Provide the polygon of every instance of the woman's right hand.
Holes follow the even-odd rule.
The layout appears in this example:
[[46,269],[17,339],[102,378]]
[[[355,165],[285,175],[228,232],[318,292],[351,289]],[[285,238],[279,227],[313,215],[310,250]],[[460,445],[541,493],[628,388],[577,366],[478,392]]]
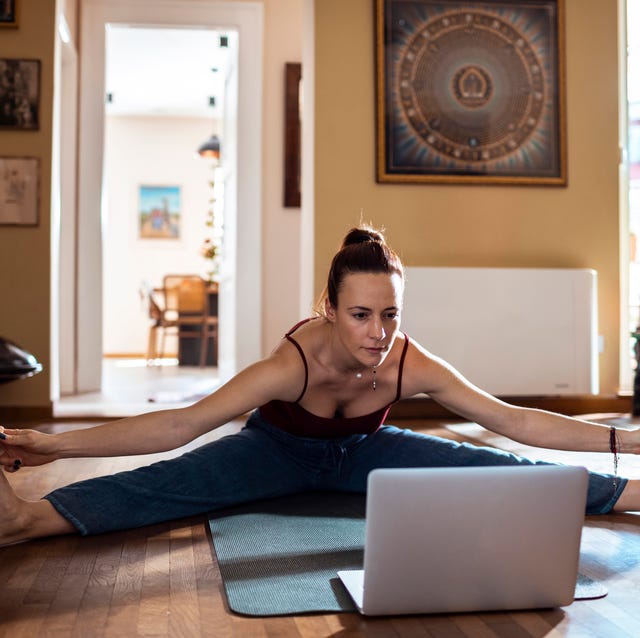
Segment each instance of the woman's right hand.
[[24,466],[30,466],[43,465],[59,458],[57,454],[56,436],[28,429],[6,429],[0,425],[0,463],[6,472],[13,472]]

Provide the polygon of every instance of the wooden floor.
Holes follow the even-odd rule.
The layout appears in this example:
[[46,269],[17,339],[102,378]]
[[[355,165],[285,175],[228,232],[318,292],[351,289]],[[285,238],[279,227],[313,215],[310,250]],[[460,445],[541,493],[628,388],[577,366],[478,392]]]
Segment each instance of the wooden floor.
[[[0,549],[0,636],[34,636],[125,637],[130,636],[301,637],[431,637],[462,638],[569,636],[611,638],[640,635],[640,516],[630,514],[588,518],[584,529],[580,571],[603,583],[610,590],[607,598],[576,602],[561,609],[533,612],[470,614],[365,619],[354,613],[265,618],[244,618],[228,611],[211,543],[202,516],[130,531],[85,538],[70,536],[45,539]],[[149,457],[102,459],[71,459],[38,468],[23,468],[10,479],[20,496],[37,499],[52,489],[72,481],[132,467],[171,455]],[[438,429],[439,423],[429,422],[430,431],[462,440],[463,435]],[[51,430],[84,426],[75,423],[45,427]],[[217,435],[237,429],[241,424],[230,424]],[[412,424],[418,430],[425,424]]]

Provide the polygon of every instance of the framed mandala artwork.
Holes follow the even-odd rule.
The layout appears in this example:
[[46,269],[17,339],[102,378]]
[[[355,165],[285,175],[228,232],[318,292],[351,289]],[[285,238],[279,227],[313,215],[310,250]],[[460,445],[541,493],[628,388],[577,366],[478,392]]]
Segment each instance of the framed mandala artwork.
[[453,0],[376,0],[377,120],[377,181],[382,182],[419,182],[566,185],[566,150],[564,81],[563,0],[487,0],[480,2]]

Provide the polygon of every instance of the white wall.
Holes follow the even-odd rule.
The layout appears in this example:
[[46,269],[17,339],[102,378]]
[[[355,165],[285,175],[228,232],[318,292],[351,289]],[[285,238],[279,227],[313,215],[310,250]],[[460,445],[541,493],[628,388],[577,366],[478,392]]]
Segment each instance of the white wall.
[[[146,306],[140,300],[138,291],[143,280],[160,287],[164,274],[191,273],[205,274],[205,263],[198,250],[207,233],[205,222],[210,194],[209,181],[213,175],[211,162],[198,156],[194,149],[213,131],[211,119],[152,117],[106,117],[105,138],[105,178],[104,259],[103,349],[106,354],[140,354],[146,351],[149,321]],[[139,235],[138,189],[140,185],[177,185],[181,187],[180,239],[141,239]],[[167,350],[175,352],[175,343],[168,339]]]

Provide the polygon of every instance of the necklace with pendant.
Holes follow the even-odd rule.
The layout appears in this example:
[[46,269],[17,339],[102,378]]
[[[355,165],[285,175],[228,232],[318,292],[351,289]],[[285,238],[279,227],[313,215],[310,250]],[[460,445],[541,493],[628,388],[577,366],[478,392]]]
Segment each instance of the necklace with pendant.
[[[372,369],[373,380],[372,378],[372,388],[375,392],[376,388],[376,369],[374,366]],[[362,379],[364,374],[360,371],[355,374],[357,379]]]

